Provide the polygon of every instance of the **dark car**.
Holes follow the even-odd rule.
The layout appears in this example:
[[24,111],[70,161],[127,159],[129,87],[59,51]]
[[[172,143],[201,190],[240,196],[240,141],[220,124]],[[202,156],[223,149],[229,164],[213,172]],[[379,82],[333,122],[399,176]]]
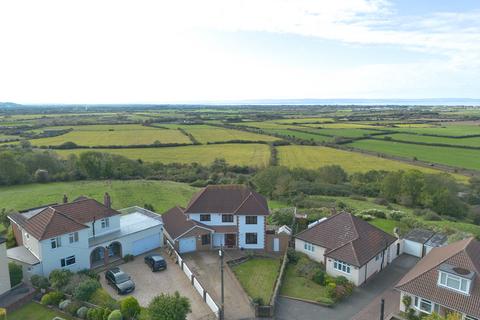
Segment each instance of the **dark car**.
[[110,269],[105,273],[105,277],[108,284],[115,288],[119,294],[126,294],[132,292],[135,288],[135,283],[132,281],[130,276],[119,268],[115,266],[115,268]]
[[152,254],[154,255],[148,255],[144,257],[144,260],[147,265],[154,271],[164,270],[167,269],[167,264],[165,260],[162,256],[157,254]]

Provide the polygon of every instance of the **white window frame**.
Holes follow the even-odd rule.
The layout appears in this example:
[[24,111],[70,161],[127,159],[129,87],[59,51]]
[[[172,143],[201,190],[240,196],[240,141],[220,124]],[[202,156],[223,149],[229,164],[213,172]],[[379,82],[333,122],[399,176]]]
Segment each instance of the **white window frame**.
[[[76,256],[74,255],[72,255],[61,259],[60,264],[62,268],[70,266],[76,264]],[[72,263],[67,263],[68,259],[69,260],[71,261],[73,258],[74,262]]]
[[[469,295],[470,292],[471,280],[445,272],[441,271],[439,271],[438,281],[438,285],[445,288],[468,295]],[[447,283],[449,278],[452,280],[460,282],[459,283],[459,288],[449,286]],[[465,284],[466,289],[465,291],[461,289],[462,285],[462,282],[466,283]],[[442,279],[444,277],[445,281],[444,283]]]
[[103,218],[105,219],[101,219],[101,228],[104,229],[105,229],[109,227],[109,218]]
[[465,315],[464,320],[478,320],[480,319],[471,316]]
[[28,233],[27,232],[23,233],[25,234],[25,237],[28,241],[30,238],[30,237]]
[[333,264],[333,268],[336,270],[349,275],[351,274],[352,266],[342,261],[336,260],[334,260]]
[[[415,308],[421,312],[425,313],[430,314],[434,311],[434,304],[432,301],[419,297],[415,297],[414,304]],[[429,304],[430,306],[430,310],[421,309],[422,303]]]
[[56,238],[51,238],[50,241],[51,248],[54,249],[61,247],[62,245],[61,241],[61,237],[54,237]]
[[79,237],[78,232],[74,232],[69,234],[69,243],[75,243],[79,241]]
[[304,245],[304,250],[312,252],[314,252],[314,245],[311,244],[307,242],[305,242]]

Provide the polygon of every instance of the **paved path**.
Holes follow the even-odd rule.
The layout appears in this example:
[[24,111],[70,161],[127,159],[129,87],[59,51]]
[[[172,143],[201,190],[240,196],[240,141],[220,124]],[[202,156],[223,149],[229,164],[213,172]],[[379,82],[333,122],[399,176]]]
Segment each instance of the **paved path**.
[[386,306],[387,310],[397,307],[393,301],[398,298],[392,290],[393,286],[415,265],[418,259],[407,255],[403,255],[398,258],[382,272],[370,279],[367,284],[356,289],[352,295],[341,302],[330,308],[286,298],[280,297],[276,309],[276,319],[281,320],[293,319],[298,320],[307,320],[311,319],[326,320],[346,320],[350,319],[361,320],[371,320],[379,318],[379,312],[380,308],[379,301],[383,295],[386,299]]

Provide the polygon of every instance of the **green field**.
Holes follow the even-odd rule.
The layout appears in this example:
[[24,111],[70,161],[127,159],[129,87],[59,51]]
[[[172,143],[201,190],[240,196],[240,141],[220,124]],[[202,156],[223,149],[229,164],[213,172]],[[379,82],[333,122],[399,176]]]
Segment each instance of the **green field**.
[[150,148],[107,149],[84,149],[56,150],[57,153],[64,157],[70,154],[79,154],[88,150],[106,152],[124,156],[134,160],[141,159],[146,162],[179,163],[199,163],[203,165],[209,165],[217,158],[224,158],[229,164],[236,165],[246,165],[254,167],[264,167],[268,165],[270,157],[270,153],[269,146],[265,144],[214,144],[212,145],[198,145],[174,147]]
[[31,140],[32,145],[37,146],[51,146],[60,145],[66,142],[72,142],[82,146],[98,146],[121,145],[131,145],[152,144],[157,141],[161,143],[181,143],[186,144],[191,143],[189,138],[178,130],[174,129],[165,129],[135,125],[91,125],[87,126],[73,126],[45,128],[54,130],[70,128],[73,128],[74,130],[63,135],[53,137],[36,139]]
[[50,309],[45,306],[39,304],[35,302],[30,302],[15,311],[7,314],[8,320],[51,320],[56,317],[60,317],[64,319],[68,320],[73,318],[67,315]]
[[383,136],[376,136],[376,138],[382,139],[385,137],[390,137],[395,140],[400,141],[408,141],[424,143],[439,144],[443,144],[465,146],[480,147],[480,137],[464,138],[456,138],[440,137],[428,136],[413,134],[409,134],[399,133],[397,134],[391,134]]
[[341,137],[354,138],[361,137],[372,134],[378,133],[378,131],[364,129],[356,128],[329,128],[317,127],[313,128],[311,127],[307,128],[303,127],[298,128],[304,131],[315,133]]
[[460,125],[456,124],[454,125],[447,125],[431,127],[417,128],[394,128],[395,131],[401,131],[407,133],[430,134],[436,135],[451,136],[460,136],[469,135],[480,134],[480,125]]
[[447,147],[442,147],[408,144],[399,142],[376,140],[363,140],[359,141],[356,141],[348,145],[357,148],[411,159],[415,157],[419,160],[447,165],[455,167],[471,169],[476,170],[480,170],[480,150],[475,150]]
[[[416,169],[428,173],[439,173],[439,170],[431,169],[408,164],[401,162],[353,152],[318,146],[297,146],[291,145],[277,147],[279,160],[280,164],[291,168],[298,167],[313,169],[328,165],[340,165],[348,172],[365,172],[371,170],[383,170],[390,171]],[[456,179],[467,180],[465,176],[456,175]]]
[[[329,142],[333,141],[333,138],[331,137],[305,132],[296,131],[287,129],[264,129],[265,132],[272,134],[278,134],[284,136],[305,140],[317,142]],[[298,129],[302,130],[302,127]]]
[[192,196],[198,189],[185,184],[167,181],[148,181],[144,180],[112,181],[88,181],[62,182],[43,184],[34,184],[4,187],[0,187],[0,208],[4,208],[20,210],[53,203],[58,203],[62,201],[63,194],[65,194],[72,200],[79,196],[83,195],[94,198],[102,202],[104,193],[107,192],[111,195],[112,201],[112,206],[116,209],[137,205],[142,206],[146,203],[153,205],[156,212],[162,213],[171,207],[177,205],[186,205]]

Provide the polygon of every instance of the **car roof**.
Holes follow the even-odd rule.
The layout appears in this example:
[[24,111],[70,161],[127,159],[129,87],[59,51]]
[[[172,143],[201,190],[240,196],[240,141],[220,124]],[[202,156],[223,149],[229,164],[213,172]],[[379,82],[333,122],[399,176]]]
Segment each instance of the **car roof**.
[[119,267],[115,267],[110,269],[109,268],[109,272],[111,272],[115,274],[124,273]]
[[155,261],[160,261],[164,260],[163,256],[162,256],[158,254],[154,254],[146,256],[146,258],[150,258]]

